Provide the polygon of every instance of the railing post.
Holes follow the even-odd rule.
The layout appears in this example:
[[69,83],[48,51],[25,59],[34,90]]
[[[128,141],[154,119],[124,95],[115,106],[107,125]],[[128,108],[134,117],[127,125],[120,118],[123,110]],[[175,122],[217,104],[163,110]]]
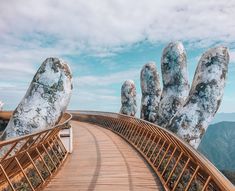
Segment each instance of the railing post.
[[192,182],[198,171],[200,167],[198,165],[194,172],[190,179],[190,180],[187,185],[185,189],[185,191],[189,191],[187,190],[189,189]]
[[53,148],[54,145],[51,146],[50,142],[48,141],[47,143],[51,150],[56,159],[57,159],[59,165],[61,162],[58,157]]
[[164,175],[164,173],[168,166],[171,160],[177,149],[176,147],[175,147],[171,154],[170,158],[169,158],[165,167],[161,174],[162,175]]
[[166,142],[166,140],[164,140],[164,141],[158,152],[158,153],[153,162],[153,165],[155,165],[155,164],[157,160],[157,159],[162,151]]
[[26,152],[28,157],[29,157],[29,158],[31,162],[38,174],[43,183],[46,181],[44,180],[36,165],[28,152]]
[[211,177],[210,175],[207,179],[207,180],[204,185],[202,189],[202,191],[206,190],[207,187],[210,181]]
[[158,170],[165,157],[169,150],[171,146],[171,143],[170,143],[167,148],[162,158],[157,167],[157,171]]
[[9,185],[13,191],[15,191],[15,189],[9,178],[4,169],[2,165],[0,164],[1,171],[2,171]]
[[130,132],[129,130],[126,136],[128,140],[130,140],[130,136],[134,130],[135,128],[133,124],[131,124],[130,127]]
[[157,143],[156,144],[156,145],[153,150],[149,158],[150,162],[151,160],[151,159],[155,152],[162,138],[160,137]]
[[[157,135],[155,135],[154,140],[153,138],[151,144],[146,153],[146,156],[148,156],[148,154],[150,151],[153,145],[154,144],[157,137]],[[159,139],[160,139],[160,138],[159,137]]]
[[[59,132],[66,123],[71,119],[71,114],[70,116],[66,116],[66,120],[62,123],[57,125],[52,128],[40,132],[22,136],[15,139],[3,141],[0,144],[0,148],[6,147],[5,152],[0,159],[0,170],[3,180],[1,180],[0,190],[6,186],[10,189],[14,191],[16,190],[15,185],[11,182],[16,180],[16,184],[23,178],[25,183],[27,184],[28,190],[35,190],[39,188],[41,184],[43,184],[46,182],[62,163],[66,157],[67,151],[58,136]],[[39,177],[36,182],[32,181],[31,171],[35,172],[37,177]],[[56,163],[52,160],[58,160],[58,163],[54,164]],[[44,177],[45,169],[47,175]],[[49,153],[47,149],[50,149]],[[23,177],[20,176],[22,173]],[[49,165],[51,163],[52,167]],[[46,158],[43,157],[46,156]]]
[[189,162],[190,162],[190,158],[189,157],[184,166],[184,167],[181,172],[178,178],[177,177],[177,181],[176,181],[172,190],[173,191],[175,191],[176,188],[184,172],[187,167]]
[[180,162],[181,157],[183,154],[183,152],[181,152],[180,155],[179,155],[177,160],[176,163],[175,163],[173,168],[167,179],[167,182],[166,180],[165,185],[167,185],[169,180],[170,180],[171,177],[175,169],[178,164],[179,160]]
[[47,155],[55,168],[56,170],[57,168],[57,167],[50,155],[47,150],[45,146],[44,145],[43,143],[42,146]]
[[71,153],[73,152],[73,128],[70,126],[69,128],[65,128],[60,131],[59,134],[60,139],[68,152]]
[[37,147],[36,150],[40,157],[42,161],[50,175],[52,175],[52,174],[48,166],[43,157]]
[[27,181],[30,187],[33,191],[35,190],[33,186],[25,173],[24,170],[21,165],[18,159],[16,158],[18,157],[14,157],[17,163],[20,168],[20,169]]
[[[172,188],[176,190],[179,183],[184,175],[186,168],[188,169],[191,177],[187,179],[183,186],[189,191],[190,185],[197,174],[203,181],[203,190],[207,189],[208,184],[210,188],[220,188],[221,191],[230,191],[234,186],[215,169],[212,164],[203,158],[183,141],[181,140],[171,132],[163,128],[149,122],[133,117],[120,114],[104,112],[89,112],[80,113],[82,119],[86,122],[102,126],[109,126],[109,129],[119,135],[133,146],[137,150],[141,153],[159,177],[164,187],[168,190]],[[174,180],[175,184],[169,188],[169,180]],[[178,166],[183,171],[178,173]],[[198,169],[201,169],[199,175],[198,173]],[[91,117],[95,116],[95,120]],[[184,161],[186,157],[188,161]],[[182,166],[186,163],[186,166]],[[177,174],[175,179],[175,173]]]

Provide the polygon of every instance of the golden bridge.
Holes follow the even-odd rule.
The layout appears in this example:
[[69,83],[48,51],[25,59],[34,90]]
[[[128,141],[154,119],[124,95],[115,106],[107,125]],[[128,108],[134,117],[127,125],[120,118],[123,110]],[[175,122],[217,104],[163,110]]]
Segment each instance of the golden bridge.
[[[0,180],[0,190],[6,191],[25,190],[66,191],[81,190],[158,190],[213,191],[226,191],[235,190],[235,187],[202,155],[171,132],[158,126],[143,120],[115,113],[83,111],[70,111],[69,113],[65,113],[60,121],[55,127],[36,133],[10,140],[0,142]],[[0,119],[7,122],[10,118],[12,112],[0,112]]]

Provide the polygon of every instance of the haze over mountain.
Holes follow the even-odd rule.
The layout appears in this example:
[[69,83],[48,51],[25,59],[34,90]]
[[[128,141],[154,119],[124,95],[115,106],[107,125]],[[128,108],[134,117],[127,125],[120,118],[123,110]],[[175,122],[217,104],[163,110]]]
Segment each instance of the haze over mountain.
[[235,122],[227,122],[223,121],[225,122],[220,122],[209,126],[206,133],[202,139],[201,143],[199,146],[198,150],[206,156],[218,169],[223,170],[235,171]]
[[235,122],[235,113],[217,113],[215,116],[215,117],[211,123],[212,124],[218,123],[224,121],[228,121]]

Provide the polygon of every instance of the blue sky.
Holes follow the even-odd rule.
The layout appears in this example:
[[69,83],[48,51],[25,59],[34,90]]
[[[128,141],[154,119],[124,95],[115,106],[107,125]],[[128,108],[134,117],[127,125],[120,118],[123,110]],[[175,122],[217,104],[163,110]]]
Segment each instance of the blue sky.
[[235,35],[235,2],[228,0],[218,2],[214,0],[200,0],[158,1],[152,0],[140,1],[128,0],[130,1],[119,0],[87,1],[83,0],[75,1],[71,0],[65,1],[45,0],[37,1],[33,0],[29,1],[10,0],[0,2],[0,98],[5,104],[4,109],[14,109],[24,95],[37,69],[46,58],[54,56],[64,59],[72,67],[74,87],[73,94],[69,108],[74,109],[99,110],[118,112],[120,107],[120,89],[123,82],[127,79],[133,79],[136,83],[138,98],[138,107],[141,96],[139,77],[142,66],[149,61],[155,61],[160,74],[160,61],[163,48],[171,41],[181,40],[187,52],[189,77],[192,80],[197,63],[204,51],[213,46],[222,45],[228,46],[230,50],[230,60],[228,77],[223,100],[219,112],[235,112]]

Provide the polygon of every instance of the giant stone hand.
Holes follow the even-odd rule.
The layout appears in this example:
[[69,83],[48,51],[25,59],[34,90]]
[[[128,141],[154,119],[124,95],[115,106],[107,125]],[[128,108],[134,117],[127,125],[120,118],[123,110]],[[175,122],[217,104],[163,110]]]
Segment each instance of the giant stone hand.
[[[164,49],[161,62],[161,68],[163,83],[163,89],[158,107],[148,107],[146,113],[157,113],[156,119],[155,123],[172,131],[182,138],[195,148],[197,148],[209,124],[212,120],[219,107],[220,106],[224,90],[228,67],[229,60],[229,56],[227,48],[220,46],[209,50],[203,54],[198,64],[192,84],[191,90],[189,92],[189,86],[187,70],[186,53],[181,42],[175,42],[175,43],[171,43]],[[159,78],[152,78],[146,82],[145,78],[141,78],[141,84],[147,82],[146,88],[151,84],[159,84]],[[142,86],[142,111],[146,96],[150,97],[154,91],[150,91],[146,94]],[[141,114],[141,118],[153,122],[152,118],[146,116]],[[157,91],[161,88],[158,86],[151,86]]]
[[49,128],[55,125],[59,120],[63,113],[66,109],[70,100],[71,94],[73,88],[72,83],[72,77],[70,69],[68,65],[63,61],[57,58],[47,58],[42,64],[35,75],[24,97],[13,113],[13,114],[2,136],[1,135],[1,140],[5,140],[10,138],[17,137],[35,132]]
[[134,82],[131,80],[126,80],[123,84],[121,88],[121,101],[122,107],[121,105],[120,113],[123,114],[131,116],[135,116],[136,112],[137,112],[136,95],[136,88]]

